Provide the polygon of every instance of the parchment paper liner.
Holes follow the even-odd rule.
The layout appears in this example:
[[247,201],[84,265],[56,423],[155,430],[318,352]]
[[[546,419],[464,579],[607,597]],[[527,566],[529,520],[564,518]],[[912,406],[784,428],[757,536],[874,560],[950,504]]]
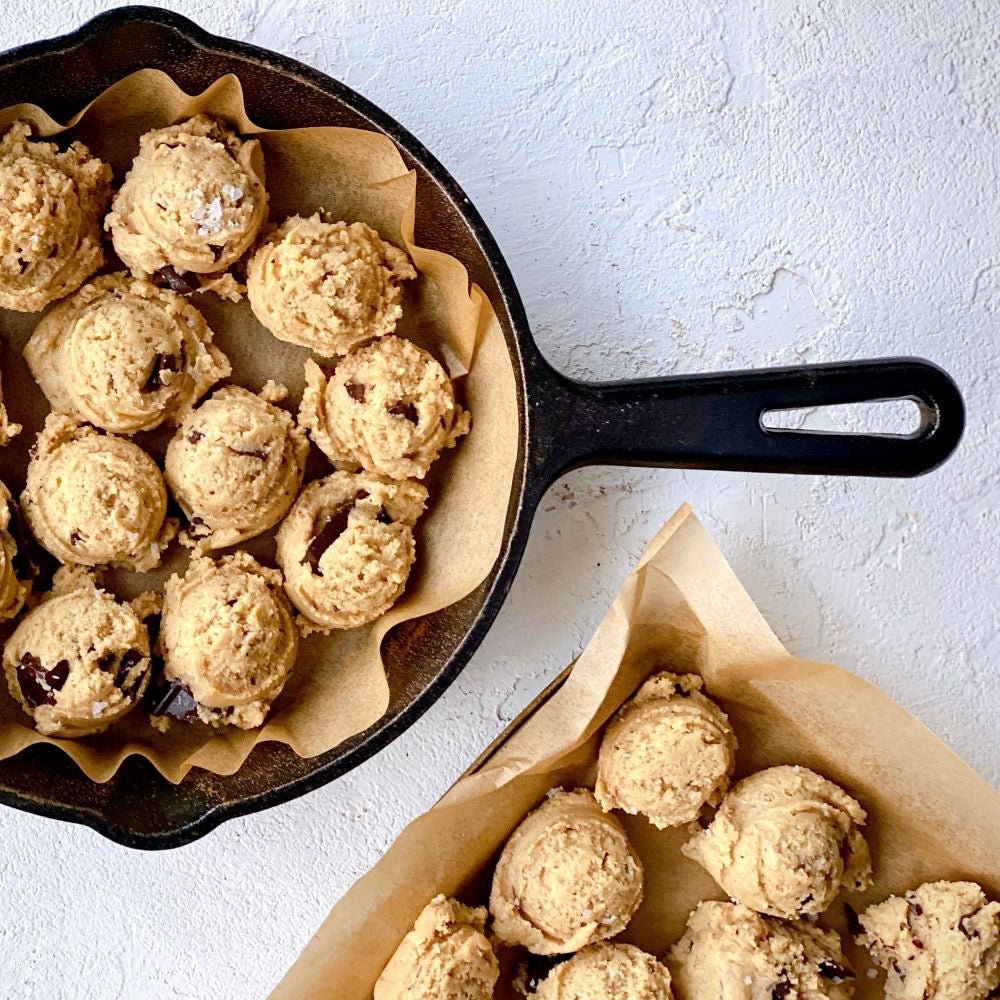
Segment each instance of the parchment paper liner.
[[[434,808],[411,823],[379,862],[339,902],[271,996],[271,1000],[359,1000],[370,997],[376,977],[423,906],[437,893],[456,894],[466,903],[486,903],[494,858],[513,827],[554,786],[592,785],[601,726],[651,672],[661,668],[699,672],[732,719],[739,737],[738,775],[786,761],[814,767],[856,794],[870,814],[866,829],[875,862],[875,884],[868,893],[840,897],[822,921],[845,933],[842,899],[858,907],[929,879],[966,877],[978,880],[994,898],[1000,896],[1000,795],[909,714],[874,687],[840,667],[794,658],[778,641],[697,519],[685,506],[657,534],[563,685],[512,725],[495,752],[453,786]],[[699,899],[725,897],[700,867],[679,855],[684,831],[657,831],[644,820],[621,815],[646,870],[646,899],[622,938],[661,956],[681,934],[687,915]],[[881,998],[882,979],[870,979],[864,953],[851,944],[846,951],[858,973],[858,999]],[[503,1000],[516,996],[502,981],[495,995]]]
[[[144,131],[205,111],[222,116],[264,146],[271,222],[324,208],[336,218],[370,223],[387,239],[407,248],[421,276],[408,286],[400,332],[432,350],[460,380],[460,391],[473,416],[473,432],[437,462],[429,478],[431,507],[417,528],[418,560],[405,595],[390,612],[368,627],[304,641],[298,666],[265,727],[255,733],[175,724],[168,735],[157,734],[138,712],[100,736],[74,742],[40,737],[0,684],[0,760],[38,742],[56,742],[95,782],[108,780],[128,754],[142,754],[169,780],[177,782],[195,765],[222,775],[236,771],[258,741],[274,740],[288,744],[302,757],[320,754],[374,723],[387,710],[389,691],[380,654],[381,639],[394,624],[441,609],[469,593],[484,579],[499,553],[517,449],[516,387],[502,332],[487,297],[469,281],[465,266],[449,255],[413,244],[416,182],[391,140],[378,133],[346,128],[318,127],[276,131],[262,130],[247,118],[237,77],[223,77],[197,97],[188,96],[160,71],[142,70],[114,84],[64,126],[31,104],[0,110],[0,131],[17,118],[31,120],[40,134],[80,140],[113,166],[116,185],[121,183]],[[277,341],[256,322],[245,299],[236,306],[208,293],[193,296],[235,366],[232,381],[256,389],[271,377],[293,390],[287,406],[296,410],[302,387],[302,365],[309,352]],[[0,310],[5,398],[11,418],[25,425],[24,433],[0,453],[0,477],[16,494],[23,488],[28,449],[49,408],[20,354],[39,317]],[[161,583],[170,572],[182,570],[188,556],[176,550],[165,571],[143,576],[115,574],[109,585],[125,597]],[[161,461],[169,429],[135,436]],[[273,539],[269,536],[248,546],[258,557],[273,560]],[[307,481],[332,471],[316,452],[307,471]]]

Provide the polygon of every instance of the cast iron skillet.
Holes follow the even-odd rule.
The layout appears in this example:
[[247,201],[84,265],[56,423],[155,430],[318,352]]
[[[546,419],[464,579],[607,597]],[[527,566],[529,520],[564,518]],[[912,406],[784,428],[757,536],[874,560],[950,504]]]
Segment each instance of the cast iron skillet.
[[[194,841],[228,818],[272,806],[322,785],[364,761],[410,726],[456,677],[483,638],[506,596],[526,542],[534,509],[545,490],[559,474],[583,464],[606,463],[752,471],[913,477],[945,461],[960,439],[964,422],[963,400],[949,376],[929,362],[906,358],[599,384],[576,382],[552,370],[536,349],[509,269],[481,218],[451,176],[418,141],[390,117],[344,85],[289,58],[208,34],[183,17],[150,7],[128,7],[105,13],[71,34],[19,48],[0,57],[0,103],[35,102],[62,121],[116,80],[145,66],[167,71],[185,91],[196,94],[226,72],[239,75],[251,118],[266,128],[335,125],[374,129],[391,137],[418,175],[417,242],[456,255],[491,298],[503,328],[519,387],[519,456],[508,507],[503,550],[488,578],[467,598],[431,616],[403,624],[390,633],[383,648],[392,696],[387,714],[375,725],[325,754],[304,761],[283,745],[260,745],[236,775],[222,778],[196,769],[179,787],[165,783],[145,760],[133,758],[105,785],[89,782],[66,756],[48,746],[38,746],[0,764],[0,802],[36,813],[88,825],[117,842],[137,848],[168,848]],[[911,436],[841,435],[765,430],[760,419],[767,410],[891,398],[913,398],[920,406],[923,426]]]

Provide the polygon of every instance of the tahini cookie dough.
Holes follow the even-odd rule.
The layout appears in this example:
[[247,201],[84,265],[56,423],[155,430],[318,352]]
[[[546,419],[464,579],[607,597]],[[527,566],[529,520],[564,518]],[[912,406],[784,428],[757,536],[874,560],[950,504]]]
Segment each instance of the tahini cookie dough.
[[402,312],[402,282],[417,275],[405,252],[380,238],[376,231],[364,223],[330,222],[315,214],[308,218],[293,215],[266,239],[250,260],[247,269],[247,295],[257,319],[278,339],[309,348],[325,358],[343,354],[365,341],[392,333]]
[[798,766],[778,766],[754,774],[740,781],[724,798],[712,822],[681,849],[683,853],[703,866],[731,898],[763,913],[786,917],[820,914],[826,910],[842,887],[862,891],[871,884],[871,865],[868,847],[861,830],[867,816],[859,803],[838,786],[809,769]]
[[442,450],[452,447],[470,428],[470,415],[456,403],[453,386],[445,370],[431,355],[404,338],[388,336],[352,352],[340,361],[328,378],[313,360],[305,362],[306,385],[298,418],[319,448],[338,468],[360,468],[396,479],[423,478]]
[[300,625],[305,633],[357,627],[385,614],[403,592],[416,554],[413,526],[425,507],[428,491],[415,481],[397,482],[370,475],[338,472],[306,486],[277,534],[277,560],[283,571],[288,596],[301,614]]
[[88,283],[45,315],[23,351],[31,371],[55,411],[116,433],[129,434],[168,423],[178,423],[209,388],[232,371],[226,356],[212,343],[213,333],[198,310],[180,294],[121,273],[102,276]]
[[585,948],[566,961],[556,966],[536,989],[537,1000],[607,1000],[612,997],[627,1000],[673,1000],[668,969],[653,956],[632,945],[620,943],[599,943]]
[[0,140],[0,308],[34,313],[74,290],[105,261],[101,241],[101,221],[110,199],[111,168],[76,141],[61,153],[55,143],[30,139],[30,125],[16,121]]

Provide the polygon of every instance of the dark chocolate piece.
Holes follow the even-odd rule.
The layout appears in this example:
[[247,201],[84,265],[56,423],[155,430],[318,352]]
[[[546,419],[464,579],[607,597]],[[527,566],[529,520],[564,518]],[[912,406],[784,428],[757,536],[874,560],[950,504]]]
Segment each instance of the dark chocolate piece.
[[159,279],[159,283],[165,284],[170,289],[182,295],[188,295],[198,290],[199,286],[198,281],[193,281],[170,265],[167,265],[156,270],[153,277]]
[[141,682],[145,672],[140,673],[138,677],[134,677],[129,681],[129,674],[134,668],[146,656],[141,651],[131,648],[123,655],[118,667],[114,680],[115,686],[119,688],[126,697],[131,695]]
[[242,450],[228,446],[228,450],[234,454],[245,457],[251,457],[261,461],[266,461],[267,457],[267,452],[261,449],[251,450]]
[[154,691],[151,686],[150,691],[151,696],[148,701],[150,714],[154,716],[167,716],[188,721],[198,719],[197,704],[189,688],[178,679],[171,682],[163,681],[157,685]]
[[413,403],[399,401],[387,407],[387,412],[396,416],[402,416],[410,422],[416,425],[419,421],[419,417],[416,409]]
[[847,979],[854,978],[854,973],[837,963],[826,960],[821,960],[818,970],[821,977],[828,979]]
[[788,997],[792,990],[792,984],[785,979],[784,981],[777,983],[772,990],[772,1000],[784,1000],[784,998]]
[[16,666],[16,675],[22,694],[30,707],[35,708],[43,704],[51,705],[55,703],[55,694],[65,685],[69,672],[69,662],[63,658],[50,670],[46,671],[39,658],[26,651]]
[[375,518],[377,522],[386,525],[390,525],[394,523],[392,518],[387,512],[385,507],[381,506],[378,511]]
[[346,382],[344,387],[349,396],[355,401],[364,403],[366,395],[366,385],[352,382]]
[[165,372],[175,373],[181,370],[181,363],[176,355],[170,354],[164,355],[158,352],[154,357],[150,373],[140,392],[147,394],[155,391],[163,386],[162,375]]
[[187,440],[192,444],[196,444],[204,438],[204,434],[201,432],[196,430],[192,430],[189,434]]
[[327,550],[347,528],[350,513],[355,501],[348,501],[340,506],[337,510],[328,516],[322,524],[318,523],[314,524],[314,536],[308,545],[301,564],[307,564],[314,575],[324,576],[318,564],[322,556]]

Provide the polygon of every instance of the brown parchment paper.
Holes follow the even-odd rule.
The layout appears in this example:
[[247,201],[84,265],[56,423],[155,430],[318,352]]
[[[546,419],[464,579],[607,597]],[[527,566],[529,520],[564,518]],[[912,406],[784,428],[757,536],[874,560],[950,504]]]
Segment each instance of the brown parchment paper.
[[[359,1000],[370,997],[376,977],[422,908],[437,893],[455,894],[468,903],[486,904],[495,856],[516,824],[553,786],[593,786],[601,727],[649,674],[663,668],[698,672],[731,717],[739,737],[738,777],[777,763],[800,763],[819,770],[854,793],[870,813],[866,831],[873,854],[876,880],[870,892],[840,897],[822,921],[845,934],[842,899],[858,908],[929,879],[966,877],[978,880],[994,898],[1000,896],[1000,795],[946,747],[932,733],[879,690],[840,667],[797,659],[782,647],[697,519],[685,506],[657,534],[563,685],[512,726],[509,737],[472,773],[460,780],[432,810],[410,823],[380,862],[343,897],[271,996],[271,1000]],[[702,898],[726,898],[705,872],[679,853],[684,831],[658,831],[643,819],[619,814],[646,868],[645,900],[622,938],[661,956],[681,934],[689,911]],[[858,973],[859,1000],[882,997],[882,980],[864,975],[869,966],[863,951],[850,944],[846,951]],[[502,978],[496,995],[503,1000],[516,996]],[[501,965],[509,968],[515,955],[501,952]]]
[[[146,756],[166,778],[177,783],[194,765],[223,775],[235,772],[258,742],[277,739],[305,757],[324,752],[375,722],[387,710],[389,691],[380,654],[380,641],[393,625],[437,610],[465,596],[483,580],[499,553],[517,449],[518,421],[514,375],[498,320],[484,292],[470,284],[465,267],[454,257],[414,244],[416,177],[387,136],[362,130],[326,126],[267,132],[248,119],[238,78],[223,76],[199,96],[188,96],[160,71],[142,70],[116,83],[63,126],[33,104],[0,109],[0,133],[17,118],[30,120],[41,135],[80,140],[113,166],[116,185],[121,183],[144,132],[204,111],[221,116],[262,142],[272,225],[293,213],[308,214],[320,208],[345,221],[364,221],[410,253],[420,277],[408,284],[399,332],[426,347],[446,363],[473,418],[473,431],[435,464],[427,484],[432,494],[428,511],[417,527],[418,557],[406,593],[389,613],[367,627],[303,640],[298,665],[264,728],[254,733],[175,724],[167,735],[156,733],[139,711],[104,734],[78,741],[52,740],[37,734],[4,689],[0,694],[0,760],[38,742],[55,742],[95,781],[107,780],[130,753]],[[284,405],[296,412],[303,385],[303,363],[310,351],[279,342],[257,323],[245,298],[235,305],[206,292],[192,297],[216,332],[216,340],[234,363],[232,382],[257,390],[270,378],[285,383],[292,392]],[[23,488],[29,448],[49,409],[21,356],[22,349],[40,316],[0,310],[0,366],[9,414],[25,431],[0,453],[0,477],[16,495]],[[171,572],[183,572],[188,554],[176,545],[165,568],[152,574],[109,573],[106,585],[125,598],[161,585]],[[134,436],[161,464],[170,428]],[[273,533],[244,546],[273,565]],[[306,481],[329,473],[329,464],[313,449]]]

